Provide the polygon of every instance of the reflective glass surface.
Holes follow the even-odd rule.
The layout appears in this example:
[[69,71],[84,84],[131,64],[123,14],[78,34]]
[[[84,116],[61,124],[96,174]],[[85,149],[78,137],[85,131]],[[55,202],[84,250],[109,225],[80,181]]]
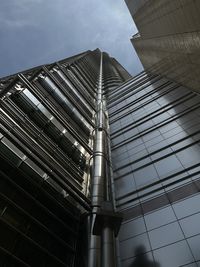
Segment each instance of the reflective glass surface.
[[[197,266],[195,261],[199,260],[199,238],[195,236],[200,233],[199,227],[200,195],[195,195],[199,190],[199,177],[198,168],[200,164],[200,145],[193,143],[200,141],[200,134],[199,114],[197,110],[191,111],[192,107],[200,102],[200,97],[190,92],[187,88],[177,86],[176,84],[157,77],[157,81],[149,79],[150,85],[144,75],[143,79],[138,77],[138,82],[145,81],[140,87],[136,85],[137,77],[128,86],[134,90],[124,90],[124,94],[112,101],[113,106],[109,109],[110,121],[112,159],[114,174],[116,203],[117,209],[123,213],[125,218],[120,231],[120,250],[122,261],[122,266],[158,266],[162,267]],[[143,255],[152,249],[155,261],[152,262],[144,257],[134,258],[139,249]],[[198,183],[194,183],[192,179],[197,179]],[[188,243],[184,240],[188,237]],[[195,171],[196,175],[192,176]]]

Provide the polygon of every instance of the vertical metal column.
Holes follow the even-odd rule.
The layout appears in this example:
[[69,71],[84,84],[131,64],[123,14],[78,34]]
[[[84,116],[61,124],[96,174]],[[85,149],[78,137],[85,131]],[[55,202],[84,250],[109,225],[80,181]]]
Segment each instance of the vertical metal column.
[[94,136],[94,143],[93,162],[91,186],[91,190],[92,216],[88,219],[90,220],[89,225],[90,229],[89,244],[88,267],[101,267],[101,241],[99,236],[93,235],[93,228],[97,211],[104,199],[104,182],[103,180],[105,172],[103,154],[103,132],[101,129],[99,132],[99,125],[102,129],[102,108],[101,110],[102,102],[102,55],[101,53],[100,65],[99,78],[97,96],[97,105],[96,122]]
[[118,214],[114,212],[111,194],[109,186],[110,178],[107,171],[109,158],[108,160],[108,150],[109,143],[107,129],[107,124],[106,105],[103,92],[103,54],[101,53],[100,67],[98,88],[97,97],[97,103],[96,124],[94,142],[93,164],[92,185],[91,199],[92,201],[93,213],[91,217],[91,230],[89,250],[89,267],[116,267],[115,242],[115,236],[118,231],[119,226],[121,222],[121,218]]

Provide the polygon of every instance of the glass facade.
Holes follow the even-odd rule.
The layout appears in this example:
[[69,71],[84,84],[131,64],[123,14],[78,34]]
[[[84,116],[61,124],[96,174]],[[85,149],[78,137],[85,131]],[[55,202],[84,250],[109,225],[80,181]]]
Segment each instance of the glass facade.
[[175,267],[182,266],[199,266],[200,242],[199,220],[200,204],[199,188],[200,152],[199,142],[200,134],[200,99],[199,95],[176,83],[148,72],[143,72],[117,88],[114,92],[109,94],[108,106],[109,114],[112,158],[116,205],[118,211],[123,213],[124,220],[119,233],[119,248],[122,267],[143,266],[158,266],[163,267],[171,266]]
[[[43,66],[1,79],[0,140],[0,255],[2,266],[29,266],[110,267],[157,266],[161,267],[200,266],[200,232],[199,228],[200,212],[199,178],[200,170],[200,95],[177,83],[150,71],[145,71],[134,77],[130,76],[118,62],[107,54],[97,49],[49,65]],[[113,253],[117,236],[117,254]]]
[[0,242],[0,266],[42,266],[67,266],[71,267],[88,266],[88,259],[87,255],[88,245],[87,235],[93,236],[92,229],[88,228],[86,221],[91,216],[93,206],[91,202],[92,192],[91,171],[94,159],[95,132],[98,127],[96,123],[99,97],[99,83],[103,89],[112,89],[132,76],[114,59],[97,49],[93,51],[88,51],[70,58],[54,63],[36,68],[0,79],[0,95],[1,99],[0,118]]
[[[19,74],[1,79],[0,153],[1,164],[0,169],[0,225],[0,256],[1,266],[79,266],[77,254],[81,252],[80,242],[82,229],[82,213],[90,211],[89,187],[90,171],[89,162],[92,152],[91,133],[94,129],[95,97],[95,87],[99,72],[98,68],[99,50],[92,52],[87,52],[59,62],[29,70]],[[92,65],[93,71],[88,78],[81,72],[74,74],[72,68],[80,61],[85,73]],[[84,83],[80,83],[77,79],[82,79],[84,75]]]

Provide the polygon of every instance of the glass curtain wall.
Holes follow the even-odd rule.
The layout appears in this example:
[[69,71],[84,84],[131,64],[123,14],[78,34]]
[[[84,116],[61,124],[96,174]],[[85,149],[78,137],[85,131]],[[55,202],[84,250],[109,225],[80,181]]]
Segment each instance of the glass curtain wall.
[[82,214],[90,212],[89,188],[90,176],[90,159],[92,155],[92,133],[94,129],[94,120],[96,96],[96,85],[99,73],[99,50],[86,52],[71,58],[45,66],[41,66],[0,80],[0,86],[1,105],[0,112],[0,236],[0,256],[1,266],[49,266],[77,266],[77,260],[79,252],[79,244],[82,222]]
[[184,87],[158,75],[142,72],[108,94],[108,104],[111,138],[112,161],[115,189],[115,198],[117,210],[123,213],[124,220],[119,235],[119,248],[122,267],[149,266],[170,267],[187,266],[200,266],[200,232],[199,228],[200,210],[200,197],[199,193],[200,179],[200,96]]

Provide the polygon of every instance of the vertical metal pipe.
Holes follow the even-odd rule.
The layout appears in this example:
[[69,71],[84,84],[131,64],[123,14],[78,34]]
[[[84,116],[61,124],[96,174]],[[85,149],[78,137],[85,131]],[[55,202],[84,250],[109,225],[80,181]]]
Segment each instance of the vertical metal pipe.
[[116,259],[115,248],[115,239],[113,231],[113,229],[108,226],[110,225],[105,225],[102,231],[101,239],[102,241],[102,259],[101,266],[104,267],[110,267],[110,266],[114,267],[116,266],[116,262],[115,257]]
[[[88,267],[116,267],[115,239],[113,226],[110,222],[111,216],[113,219],[113,207],[110,184],[111,184],[108,169],[108,165],[109,143],[107,131],[108,124],[106,114],[106,107],[104,98],[102,82],[103,78],[103,54],[101,53],[100,67],[98,88],[97,93],[97,102],[96,125],[94,139],[93,166],[92,183],[91,181],[92,189],[91,196],[91,200],[93,208],[93,213],[91,217],[90,230],[91,228],[90,237],[89,254],[89,258]],[[96,223],[100,229],[97,233],[101,236],[98,236],[93,235],[93,228]],[[109,216],[107,216],[107,211],[109,211]]]
[[91,199],[93,210],[90,220],[90,234],[88,256],[88,267],[101,267],[101,239],[99,236],[93,235],[92,231],[95,219],[96,214],[101,205],[104,200],[104,180],[103,182],[105,171],[103,153],[104,145],[103,147],[104,140],[103,131],[101,130],[102,126],[102,68],[102,53],[100,60],[99,83],[98,81],[97,100],[96,126],[94,136],[94,141],[93,164],[93,170],[91,184],[92,190],[91,195]]
[[88,267],[100,267],[101,265],[101,251],[100,253],[101,247],[101,241],[99,236],[96,236],[92,234],[92,226],[94,218],[92,216],[92,221],[89,226],[90,228],[89,244],[88,257]]

